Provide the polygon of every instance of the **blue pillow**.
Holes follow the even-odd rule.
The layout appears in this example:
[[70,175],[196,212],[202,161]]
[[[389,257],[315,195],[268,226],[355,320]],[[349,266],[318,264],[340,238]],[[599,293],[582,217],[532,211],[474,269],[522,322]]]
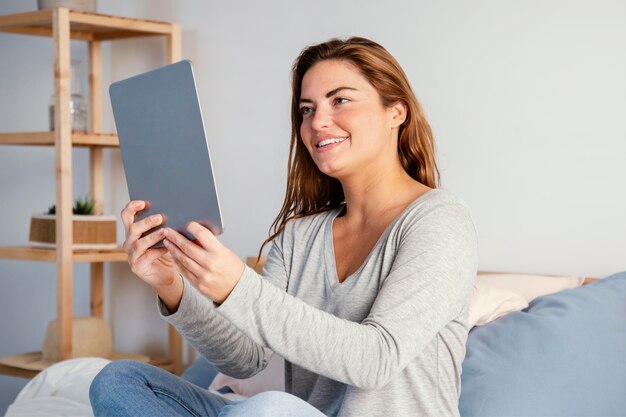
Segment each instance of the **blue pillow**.
[[461,416],[626,416],[626,271],[588,285],[537,298],[523,311],[509,314],[485,325],[473,328],[468,337],[466,357],[463,363],[461,394],[459,407]]
[[206,359],[200,355],[185,371],[180,377],[187,380],[200,387],[205,389],[208,388],[215,377],[220,371]]
[[[200,355],[184,372],[180,377],[204,389],[207,389],[213,381],[219,371],[216,367],[205,358]],[[232,389],[226,386],[216,389],[222,393],[233,393]]]

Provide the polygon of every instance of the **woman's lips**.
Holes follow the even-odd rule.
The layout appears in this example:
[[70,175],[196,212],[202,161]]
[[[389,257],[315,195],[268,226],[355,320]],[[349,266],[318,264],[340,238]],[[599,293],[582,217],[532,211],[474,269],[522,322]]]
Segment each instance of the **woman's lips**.
[[318,142],[315,147],[318,152],[324,152],[333,149],[337,147],[343,143],[348,140],[348,137],[333,137],[331,138],[327,138]]

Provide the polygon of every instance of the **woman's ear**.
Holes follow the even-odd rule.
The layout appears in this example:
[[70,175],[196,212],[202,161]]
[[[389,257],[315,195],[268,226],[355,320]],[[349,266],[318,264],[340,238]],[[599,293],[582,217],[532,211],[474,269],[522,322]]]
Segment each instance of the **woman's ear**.
[[406,119],[407,115],[407,106],[405,102],[400,100],[393,104],[388,107],[389,116],[390,116],[391,127],[394,128],[398,127],[402,125]]

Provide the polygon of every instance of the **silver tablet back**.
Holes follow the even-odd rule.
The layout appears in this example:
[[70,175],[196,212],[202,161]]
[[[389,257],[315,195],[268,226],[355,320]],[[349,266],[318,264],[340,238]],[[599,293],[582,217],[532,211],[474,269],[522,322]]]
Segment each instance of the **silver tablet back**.
[[158,213],[164,214],[166,219],[165,225],[183,233],[189,238],[194,238],[185,229],[187,222],[194,220],[208,227],[217,235],[223,232],[223,223],[200,106],[196,89],[191,62],[185,60],[113,83],[109,90],[130,199],[148,201],[149,207],[140,213],[139,219]]

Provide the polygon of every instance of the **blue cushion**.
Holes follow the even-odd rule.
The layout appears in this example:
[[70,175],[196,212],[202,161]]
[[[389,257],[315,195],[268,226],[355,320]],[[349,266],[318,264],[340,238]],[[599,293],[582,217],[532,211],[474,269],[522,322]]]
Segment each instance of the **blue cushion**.
[[[199,356],[184,372],[180,377],[206,390],[220,371],[203,356]],[[232,389],[229,387],[221,387],[216,390],[223,393],[233,393]]]
[[202,356],[199,356],[185,371],[180,377],[191,382],[203,388],[207,389],[219,371],[215,366]]
[[485,325],[473,328],[468,337],[466,358],[463,363],[461,396],[459,408],[461,416],[626,416],[626,271],[588,285],[537,298],[524,311],[512,313]]

